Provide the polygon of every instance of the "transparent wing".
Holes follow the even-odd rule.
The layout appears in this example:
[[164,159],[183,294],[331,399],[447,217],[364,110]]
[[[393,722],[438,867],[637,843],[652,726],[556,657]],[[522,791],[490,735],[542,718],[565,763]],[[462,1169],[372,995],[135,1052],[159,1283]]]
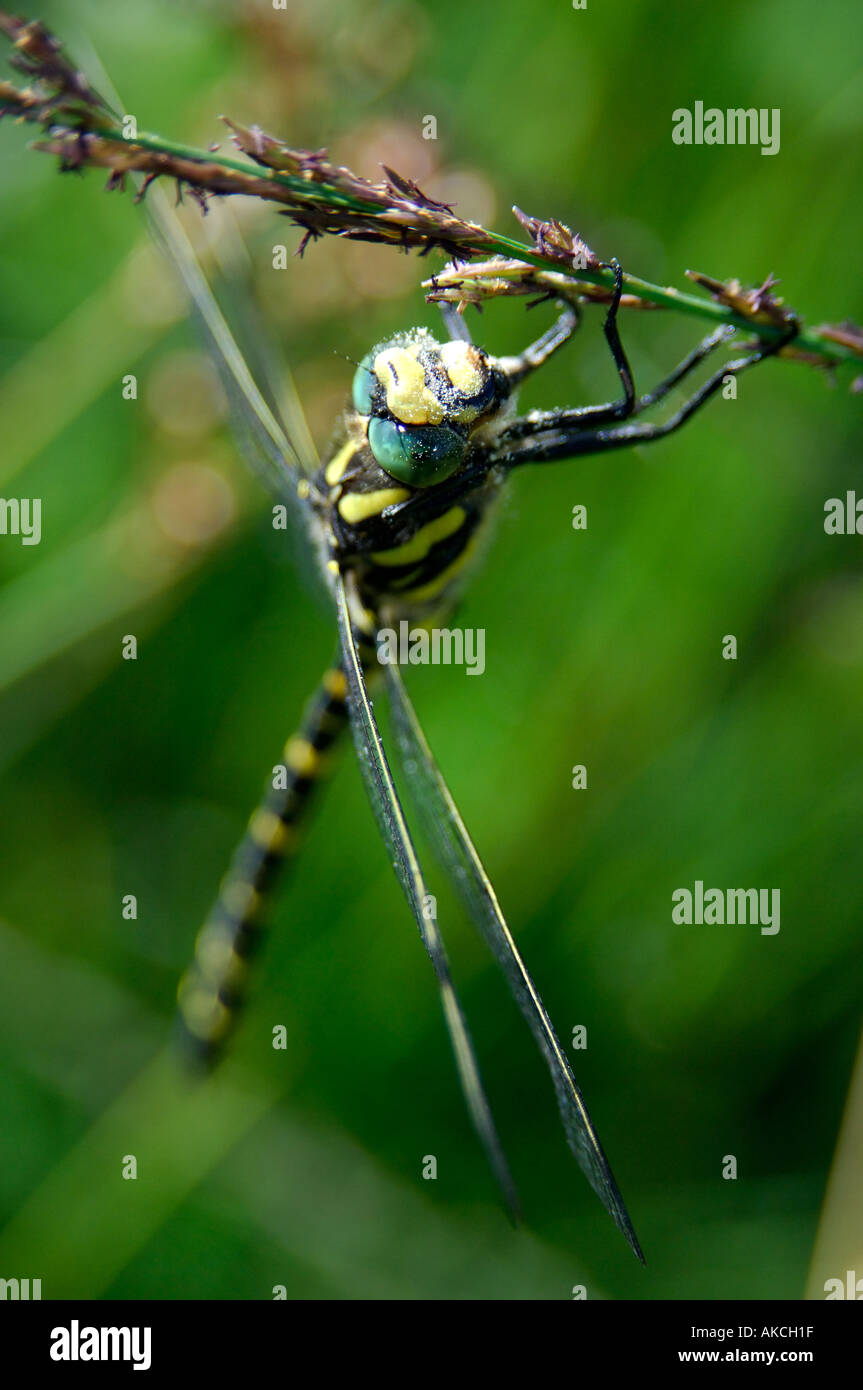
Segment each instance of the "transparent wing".
[[565,1053],[503,915],[493,887],[426,740],[397,667],[386,666],[387,685],[399,753],[427,831],[443,865],[458,890],[469,913],[506,976],[513,995],[536,1040],[551,1074],[568,1143],[587,1179],[642,1262],[643,1255],[621,1195]]
[[254,290],[252,257],[230,200],[219,204],[222,222],[220,235],[215,239],[214,252],[219,268],[219,299],[243,357],[266,402],[286,433],[305,474],[311,477],[319,468],[319,458],[292,375],[258,311]]
[[513,1219],[520,1218],[518,1198],[486,1096],[465,1018],[454,988],[445,948],[434,916],[429,913],[428,895],[417,856],[399,801],[369,698],[351,621],[343,578],[338,574],[335,584],[343,664],[348,688],[349,711],[355,744],[367,791],[394,869],[413,913],[423,941],[436,972],[443,1010],[468,1111]]
[[[155,182],[147,190],[145,206],[153,233],[184,284],[228,397],[236,438],[251,468],[275,496],[288,505],[296,528],[307,534],[306,515],[297,497],[297,482],[314,474],[319,462],[298,397],[289,376],[279,385],[263,340],[258,341],[253,323],[245,334],[248,363],[219,306],[184,227],[159,183]],[[118,111],[127,111],[90,40],[81,35],[80,43],[89,53],[88,67],[98,73],[101,87]],[[240,235],[235,231],[232,247],[235,259]],[[267,392],[268,399],[255,381],[255,373]],[[250,309],[242,316],[250,319]]]
[[[205,276],[189,237],[161,188],[156,184],[148,191],[145,204],[157,240],[175,267],[188,293],[229,399],[235,427],[249,463],[279,500],[296,501],[297,483],[314,472],[317,462],[304,420],[290,434],[272,397],[268,400],[258,385]],[[294,394],[289,398],[292,414],[301,416],[299,403]]]

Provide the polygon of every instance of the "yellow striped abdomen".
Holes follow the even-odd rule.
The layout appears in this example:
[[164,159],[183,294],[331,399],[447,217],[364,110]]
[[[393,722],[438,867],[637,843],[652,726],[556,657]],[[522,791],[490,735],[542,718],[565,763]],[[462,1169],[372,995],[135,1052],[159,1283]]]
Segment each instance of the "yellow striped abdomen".
[[234,1026],[245,995],[250,963],[262,941],[262,914],[280,868],[297,850],[300,826],[316,785],[324,778],[328,767],[328,754],[347,721],[345,678],[336,666],[326,672],[320,686],[307,707],[298,733],[287,741],[263,799],[252,816],[205,923],[197,937],[193,963],[183,977],[178,990],[179,1027],[186,1048],[201,1065],[212,1066]]

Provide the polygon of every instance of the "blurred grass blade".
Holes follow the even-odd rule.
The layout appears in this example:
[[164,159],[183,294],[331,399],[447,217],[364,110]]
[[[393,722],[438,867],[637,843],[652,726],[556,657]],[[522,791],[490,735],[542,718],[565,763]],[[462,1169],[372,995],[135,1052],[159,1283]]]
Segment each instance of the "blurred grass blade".
[[[861,1038],[819,1224],[806,1291],[807,1299],[825,1299],[827,1281],[839,1279],[843,1289],[842,1297],[859,1298],[856,1280],[863,1278],[863,1038]],[[848,1271],[854,1271],[855,1293],[847,1293]]]
[[110,386],[117,386],[121,371],[128,371],[161,336],[180,313],[180,299],[176,296],[176,310],[169,309],[163,292],[159,293],[160,317],[155,320],[135,311],[135,305],[154,301],[152,279],[155,256],[147,242],[134,250],[107,281],[42,339],[0,379],[0,419],[2,423],[2,450],[0,454],[0,486],[4,487],[56,439],[58,435]]

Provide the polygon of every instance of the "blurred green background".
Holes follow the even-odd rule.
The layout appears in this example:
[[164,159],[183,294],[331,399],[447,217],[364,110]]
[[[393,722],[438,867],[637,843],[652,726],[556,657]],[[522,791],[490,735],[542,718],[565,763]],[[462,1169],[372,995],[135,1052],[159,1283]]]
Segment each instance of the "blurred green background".
[[[0,490],[44,501],[41,545],[0,540],[0,1046],[0,1275],[43,1278],[43,1297],[266,1298],[281,1284],[290,1298],[567,1298],[582,1283],[591,1297],[740,1299],[801,1296],[857,1041],[860,997],[863,615],[859,538],[824,535],[823,502],[860,485],[859,400],[811,370],[772,362],[662,445],[535,470],[514,478],[491,553],[463,605],[462,622],[487,630],[486,677],[438,666],[410,671],[413,697],[564,1042],[583,1023],[590,1046],[572,1058],[648,1257],[640,1269],[569,1157],[543,1064],[494,966],[432,871],[455,969],[527,1219],[510,1231],[463,1109],[429,966],[381,848],[352,757],[345,757],[274,915],[275,928],[231,1065],[215,1085],[186,1094],[163,1059],[176,982],[235,840],[333,645],[333,620],[296,575],[263,496],[234,453],[198,351],[130,196],[104,196],[99,175],[57,177],[52,160],[25,152],[33,133],[3,123],[0,143]],[[221,138],[220,111],[375,176],[380,160],[510,235],[510,204],[568,222],[600,254],[653,281],[683,286],[686,267],[755,284],[774,271],[789,302],[812,322],[863,316],[859,279],[863,33],[843,0],[601,5],[293,0],[285,14],[267,4],[139,3],[45,3],[38,11],[88,67],[87,35],[140,127],[195,144]],[[270,247],[299,240],[286,221],[244,211],[260,297],[324,448],[358,358],[382,335],[435,317],[418,284],[438,263],[333,241],[273,272]],[[671,925],[671,892],[700,878],[708,885],[781,888],[782,931]],[[781,108],[781,151],[673,146],[670,113],[699,99],[707,105]],[[532,382],[523,402],[547,407],[609,398],[616,384],[594,310],[574,344]],[[700,336],[699,321],[629,314],[622,323],[639,386],[648,387]],[[506,302],[470,322],[489,350],[515,351],[552,318]],[[125,633],[138,635],[138,662],[119,659]],[[438,1182],[420,1179],[423,1155],[438,1156]],[[268,1045],[274,1023],[288,1028],[287,1053]],[[588,790],[571,790],[573,764],[588,765]],[[574,504],[588,505],[588,531],[571,530]],[[720,659],[724,634],[738,636],[738,661]],[[138,1182],[121,1180],[123,1155],[138,1157]],[[137,374],[138,401],[122,400],[120,379]],[[438,141],[421,140],[425,115],[437,116]],[[127,893],[138,897],[136,922],[120,913]],[[737,1181],[720,1176],[727,1154],[738,1158]]]

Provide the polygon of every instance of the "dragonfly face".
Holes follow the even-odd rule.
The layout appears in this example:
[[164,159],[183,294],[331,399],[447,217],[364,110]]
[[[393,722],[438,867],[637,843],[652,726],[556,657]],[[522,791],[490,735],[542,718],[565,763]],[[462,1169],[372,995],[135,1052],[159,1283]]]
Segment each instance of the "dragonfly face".
[[426,332],[419,331],[392,340],[366,356],[354,377],[352,398],[355,411],[368,421],[368,444],[379,466],[392,477],[419,489],[432,486],[454,473],[463,463],[472,426],[497,408],[508,391],[506,381],[482,350],[462,340],[440,344]]
[[489,444],[507,416],[512,393],[510,379],[494,359],[472,344],[458,340],[440,344],[424,329],[390,339],[366,356],[356,370],[344,434],[318,479],[336,560],[356,573],[361,594],[370,608],[409,613],[440,605],[448,598],[478,541],[478,530],[499,483],[485,462]]

